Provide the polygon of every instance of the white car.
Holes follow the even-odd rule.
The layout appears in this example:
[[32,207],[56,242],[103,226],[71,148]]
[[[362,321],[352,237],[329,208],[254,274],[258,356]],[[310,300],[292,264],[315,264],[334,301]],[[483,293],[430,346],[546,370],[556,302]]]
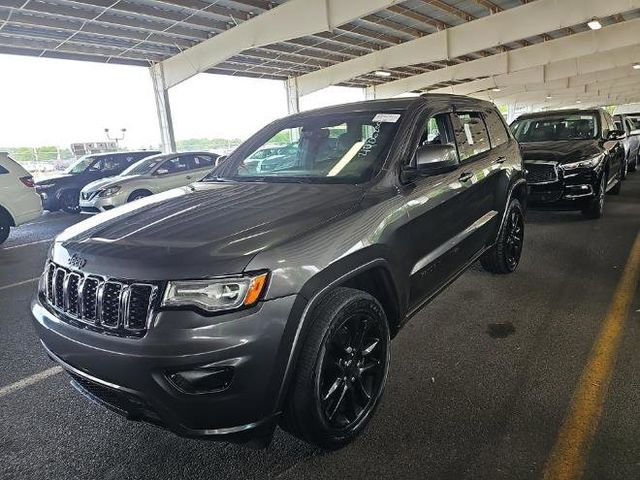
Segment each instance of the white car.
[[208,152],[180,152],[182,153],[161,154],[148,157],[132,165],[117,176],[94,181],[83,188],[80,194],[80,204],[81,212],[87,214],[99,213],[138,199],[178,187],[185,186],[202,178],[217,166],[219,155]]
[[10,158],[6,152],[0,152],[0,245],[7,239],[11,227],[15,227],[39,217],[42,213],[42,206],[40,197],[36,192],[33,178],[29,172],[16,162]]

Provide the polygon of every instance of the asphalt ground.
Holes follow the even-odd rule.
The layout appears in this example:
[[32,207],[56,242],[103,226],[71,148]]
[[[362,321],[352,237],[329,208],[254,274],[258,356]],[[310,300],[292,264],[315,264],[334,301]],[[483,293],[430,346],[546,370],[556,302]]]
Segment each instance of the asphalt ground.
[[[490,275],[475,266],[414,317],[392,344],[392,367],[383,400],[368,428],[355,442],[339,452],[320,452],[277,430],[273,444],[267,450],[253,451],[240,446],[184,439],[149,425],[129,422],[87,401],[71,388],[63,372],[25,386],[23,380],[55,366],[43,353],[30,322],[29,304],[37,283],[12,284],[33,279],[41,273],[51,237],[82,218],[56,212],[15,230],[0,251],[0,479],[223,479],[256,478],[303,479],[344,478],[495,479],[542,479],[545,467],[612,299],[640,225],[640,172],[625,181],[621,195],[606,197],[605,216],[599,220],[584,220],[579,213],[528,211],[524,255],[517,273],[507,276]],[[591,446],[586,455],[584,479],[640,479],[640,348],[640,299],[636,291],[625,323],[612,376]]]

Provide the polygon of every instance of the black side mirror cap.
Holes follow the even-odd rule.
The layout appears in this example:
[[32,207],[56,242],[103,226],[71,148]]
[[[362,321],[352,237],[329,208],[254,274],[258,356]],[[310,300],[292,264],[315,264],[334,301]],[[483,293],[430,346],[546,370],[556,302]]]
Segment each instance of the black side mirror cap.
[[625,138],[626,138],[626,133],[622,130],[610,130],[607,135],[605,139],[606,140],[621,140]]
[[443,145],[437,144],[433,145],[430,144],[419,147],[416,153],[416,169],[420,175],[432,175],[444,173],[457,169],[460,163],[456,149],[454,146],[447,144]]

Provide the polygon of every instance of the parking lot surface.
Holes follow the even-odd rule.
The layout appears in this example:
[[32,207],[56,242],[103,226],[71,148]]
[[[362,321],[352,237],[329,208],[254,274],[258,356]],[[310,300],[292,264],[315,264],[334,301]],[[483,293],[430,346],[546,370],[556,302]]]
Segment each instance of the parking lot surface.
[[[607,196],[604,218],[586,221],[579,213],[528,212],[523,260],[515,274],[507,276],[492,275],[474,267],[413,318],[392,344],[392,368],[383,401],[367,430],[352,444],[339,452],[324,452],[313,449],[278,430],[270,449],[257,451],[234,445],[183,439],[149,425],[131,423],[85,400],[69,386],[67,376],[54,370],[44,379],[32,376],[55,367],[42,350],[32,328],[29,307],[52,238],[63,229],[83,218],[59,213],[46,215],[35,223],[16,229],[0,251],[0,479],[202,479],[277,478],[284,479],[357,478],[516,479],[541,478],[576,388],[615,291],[640,226],[640,173],[626,180],[619,196]],[[636,291],[624,328],[613,375],[586,465],[585,479],[640,479],[640,417],[637,413],[640,379],[640,302]]]

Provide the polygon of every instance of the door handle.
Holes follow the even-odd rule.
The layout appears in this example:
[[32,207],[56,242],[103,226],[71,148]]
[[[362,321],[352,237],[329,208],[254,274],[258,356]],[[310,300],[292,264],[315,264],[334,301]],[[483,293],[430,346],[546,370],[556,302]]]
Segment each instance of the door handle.
[[471,172],[465,172],[460,175],[459,180],[461,182],[465,182],[469,180],[473,177],[473,173]]
[[506,157],[504,156],[499,156],[495,161],[494,163],[498,164],[502,164],[503,163],[506,161]]
[[185,177],[187,178],[185,179],[189,180],[193,177],[190,175],[189,175]]

